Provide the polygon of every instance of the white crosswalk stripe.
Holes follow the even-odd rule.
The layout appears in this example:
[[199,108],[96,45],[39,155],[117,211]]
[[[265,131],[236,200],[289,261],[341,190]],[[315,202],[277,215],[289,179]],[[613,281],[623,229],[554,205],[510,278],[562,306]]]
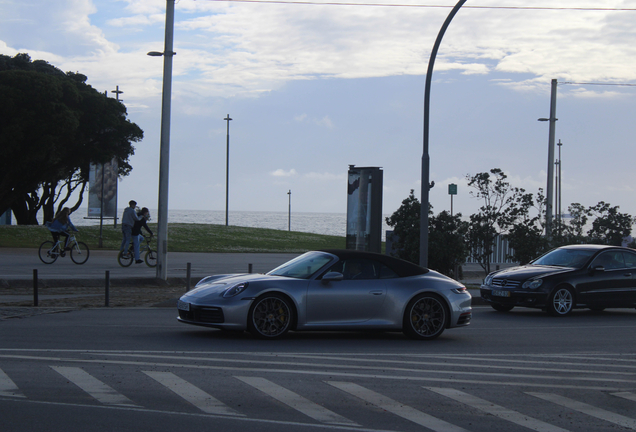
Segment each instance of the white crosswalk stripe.
[[254,377],[243,377],[237,376],[236,378],[245,383],[257,389],[290,407],[320,422],[330,424],[352,426],[359,426],[358,424],[299,395],[264,378]]
[[0,370],[0,396],[16,397],[23,398],[25,397],[20,391],[17,386],[1,368]]
[[611,395],[619,397],[625,399],[633,401],[636,401],[636,394],[631,392],[616,392],[614,393],[610,393]]
[[100,402],[106,405],[137,406],[132,401],[109,386],[91,375],[82,369],[77,367],[49,366],[54,370],[60,374],[94,398]]
[[425,389],[447,397],[464,404],[492,415],[514,423],[532,430],[539,432],[564,432],[568,430],[544,422],[513,410],[492,403],[483,399],[455,389],[444,388],[424,387]]
[[235,416],[244,416],[202,390],[190,383],[170,372],[147,371],[143,371],[143,373],[155,380],[202,411],[209,414],[215,414]]
[[548,393],[526,392],[528,394],[553,403],[588,415],[629,429],[636,430],[636,420],[622,415],[605,410],[601,408],[558,395]]
[[355,396],[380,408],[415,423],[437,432],[466,432],[466,430],[460,427],[447,422],[403,404],[383,395],[353,383],[345,382],[333,382],[332,380],[329,384],[345,392]]

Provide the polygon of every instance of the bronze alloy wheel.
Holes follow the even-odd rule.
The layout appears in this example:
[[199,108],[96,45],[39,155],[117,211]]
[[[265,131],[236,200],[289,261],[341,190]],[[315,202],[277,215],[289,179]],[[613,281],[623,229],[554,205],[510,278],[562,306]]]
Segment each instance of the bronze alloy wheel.
[[437,296],[432,294],[423,294],[411,300],[407,307],[404,319],[404,332],[409,336],[413,338],[425,340],[430,340],[435,338],[442,334],[447,325],[448,315],[447,308],[443,300]]
[[255,300],[254,305],[251,307],[248,319],[249,327],[249,331],[256,337],[266,339],[273,339],[280,338],[289,331],[293,318],[293,307],[288,299],[281,295],[277,294],[267,294]]

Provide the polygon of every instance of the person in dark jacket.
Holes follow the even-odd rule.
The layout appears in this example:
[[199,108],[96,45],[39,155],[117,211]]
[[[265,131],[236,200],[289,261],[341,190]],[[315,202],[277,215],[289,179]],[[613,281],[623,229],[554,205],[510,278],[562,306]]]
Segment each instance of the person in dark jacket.
[[141,234],[141,229],[143,228],[149,233],[152,238],[153,232],[149,228],[146,221],[150,220],[150,214],[148,208],[143,207],[137,215],[139,219],[134,223],[131,234],[133,241],[133,246],[135,262],[138,264],[144,262],[140,258],[140,242],[143,237]]

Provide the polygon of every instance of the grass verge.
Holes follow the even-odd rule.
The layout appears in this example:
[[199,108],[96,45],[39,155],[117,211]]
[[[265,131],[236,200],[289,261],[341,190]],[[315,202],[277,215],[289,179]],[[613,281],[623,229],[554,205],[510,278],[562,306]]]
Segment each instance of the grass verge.
[[[263,253],[301,253],[310,250],[335,248],[340,249],[345,248],[345,238],[341,237],[289,231],[208,224],[176,224],[169,224],[168,233],[168,250],[172,252],[229,252],[246,253],[250,252]],[[43,241],[51,239],[51,234],[45,226],[31,226],[1,225],[0,230],[0,247],[15,248],[38,248]],[[120,245],[122,236],[120,227],[104,224],[102,232],[103,249],[118,250]],[[99,226],[85,226],[79,228],[78,240],[85,242],[92,249],[97,249],[99,242]],[[157,232],[157,224],[149,224],[152,231]]]

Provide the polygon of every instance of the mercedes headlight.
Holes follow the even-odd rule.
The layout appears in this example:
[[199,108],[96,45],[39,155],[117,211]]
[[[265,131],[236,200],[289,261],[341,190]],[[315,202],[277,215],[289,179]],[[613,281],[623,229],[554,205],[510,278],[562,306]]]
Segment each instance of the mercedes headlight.
[[494,277],[494,273],[492,273],[488,275],[487,276],[484,280],[484,285],[491,285],[493,277]]
[[229,288],[223,293],[223,297],[226,298],[232,297],[237,295],[242,292],[247,288],[248,284],[247,282],[243,282],[245,283],[240,283],[233,286]]
[[532,280],[529,280],[523,283],[522,288],[527,289],[536,289],[540,287],[542,285],[543,281],[542,279],[536,279]]

